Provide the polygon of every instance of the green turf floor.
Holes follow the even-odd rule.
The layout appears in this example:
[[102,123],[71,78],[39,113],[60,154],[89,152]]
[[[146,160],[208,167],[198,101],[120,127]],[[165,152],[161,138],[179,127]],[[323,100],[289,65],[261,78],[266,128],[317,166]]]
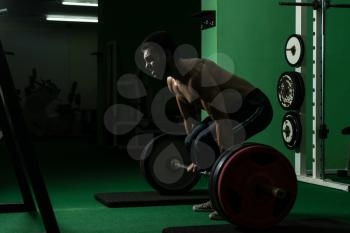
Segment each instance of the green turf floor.
[[[160,233],[163,228],[171,226],[202,225],[215,224],[219,223],[208,220],[208,213],[193,213],[190,205],[153,207],[110,209],[95,201],[93,194],[103,192],[136,191],[147,191],[151,189],[144,180],[138,169],[138,163],[128,158],[127,154],[90,144],[83,140],[69,140],[57,140],[36,142],[35,146],[43,173],[45,178],[60,228],[62,233]],[[330,218],[350,222],[350,197],[349,193],[302,183],[299,183],[298,199],[288,218]],[[26,213],[0,214],[0,233],[38,233],[44,231],[40,217]],[[6,151],[3,145],[0,149],[0,203],[21,202],[20,195]],[[206,178],[202,178],[197,188],[204,188],[208,185]]]

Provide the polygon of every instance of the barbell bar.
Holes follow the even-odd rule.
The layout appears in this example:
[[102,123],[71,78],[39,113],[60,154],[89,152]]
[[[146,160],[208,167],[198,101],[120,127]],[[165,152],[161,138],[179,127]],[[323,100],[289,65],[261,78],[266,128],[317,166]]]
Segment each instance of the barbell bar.
[[[187,171],[188,166],[181,163],[176,159],[174,159],[170,161],[170,166],[171,166],[175,169],[183,169]],[[200,173],[198,174],[205,175],[209,176],[210,174],[210,172],[206,171],[201,171],[197,173]]]
[[[309,3],[295,2],[279,2],[279,5],[284,6],[296,6],[309,7],[313,7],[314,9],[315,10],[320,9],[322,6],[321,2],[318,0],[314,0],[314,1]],[[329,8],[350,8],[350,4],[333,4],[329,1],[326,1],[326,7]]]
[[[286,190],[285,190],[282,188],[275,187],[267,184],[262,183],[258,183],[257,183],[255,188],[254,186],[254,191],[257,193],[261,193],[270,195],[276,198],[281,199],[285,198],[287,194]],[[175,159],[170,162],[174,169],[183,169],[187,170],[187,166],[183,164],[182,164],[177,160]],[[200,171],[202,172],[198,172],[202,175],[209,175],[212,173],[205,171]]]

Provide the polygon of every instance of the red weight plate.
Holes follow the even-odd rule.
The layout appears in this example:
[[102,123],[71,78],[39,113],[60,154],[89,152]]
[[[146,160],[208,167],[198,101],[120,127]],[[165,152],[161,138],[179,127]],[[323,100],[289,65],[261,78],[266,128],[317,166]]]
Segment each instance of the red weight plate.
[[[294,204],[297,193],[297,179],[293,168],[287,158],[279,152],[271,147],[258,144],[241,148],[230,156],[222,167],[217,179],[217,189],[218,201],[223,212],[228,221],[245,228],[262,229],[269,228],[278,223],[287,216]],[[267,185],[269,187],[276,187],[281,188],[287,192],[284,198],[277,198],[267,192],[258,191],[257,184]]]

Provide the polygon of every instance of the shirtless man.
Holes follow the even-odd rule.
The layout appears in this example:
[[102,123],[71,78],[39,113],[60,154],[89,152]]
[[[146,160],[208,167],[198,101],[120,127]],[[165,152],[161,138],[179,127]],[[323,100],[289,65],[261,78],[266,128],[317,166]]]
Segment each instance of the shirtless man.
[[[210,60],[194,58],[188,58],[174,57],[177,45],[166,32],[157,32],[152,34],[145,39],[141,48],[146,70],[153,77],[164,81],[171,93],[175,95],[179,109],[184,120],[184,125],[187,135],[185,143],[193,158],[193,163],[187,167],[187,172],[195,172],[199,170],[204,170],[211,167],[201,167],[196,161],[201,160],[200,156],[207,156],[206,152],[208,147],[212,149],[216,158],[225,151],[231,147],[238,146],[247,139],[266,128],[271,122],[273,113],[271,105],[269,100],[263,92],[247,81],[237,76],[226,71]],[[216,211],[212,210],[210,201],[193,207],[194,211],[214,211],[208,216],[212,219],[220,219]],[[200,122],[200,117],[195,110],[199,107],[207,111],[208,116],[204,121]]]

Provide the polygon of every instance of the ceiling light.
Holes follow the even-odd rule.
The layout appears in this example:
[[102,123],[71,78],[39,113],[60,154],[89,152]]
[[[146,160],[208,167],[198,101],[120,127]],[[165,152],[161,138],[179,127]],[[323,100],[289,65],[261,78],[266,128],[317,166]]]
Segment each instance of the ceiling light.
[[8,11],[8,9],[6,8],[2,8],[4,9],[0,9],[0,14],[5,13],[9,12]]
[[91,1],[81,0],[82,1],[76,0],[63,0],[62,3],[64,5],[82,6],[98,7],[98,5],[97,0],[93,1],[89,0]]
[[98,19],[97,17],[89,16],[79,16],[61,15],[46,15],[46,20],[51,21],[57,21],[74,22],[79,22],[94,23],[98,23]]

